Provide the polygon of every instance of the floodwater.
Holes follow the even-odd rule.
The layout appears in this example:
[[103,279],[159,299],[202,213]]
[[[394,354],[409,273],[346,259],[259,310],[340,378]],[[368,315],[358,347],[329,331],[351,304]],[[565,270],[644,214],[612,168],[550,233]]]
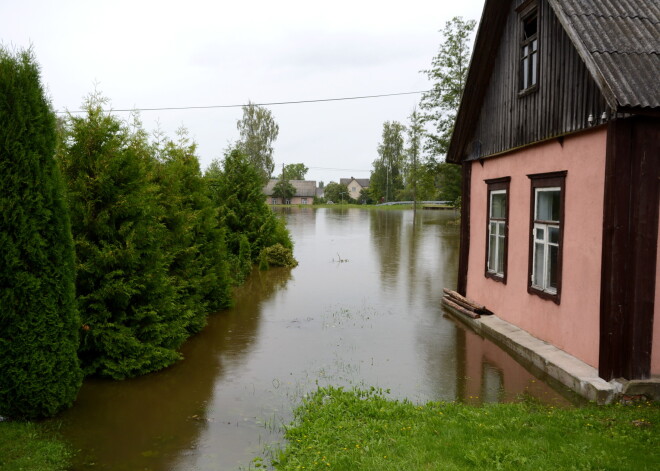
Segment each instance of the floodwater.
[[390,390],[390,397],[418,401],[438,400],[474,403],[515,400],[522,393],[546,402],[569,406],[570,394],[536,376],[495,345],[474,334],[445,314],[440,303],[443,287],[455,287],[458,259],[459,229],[453,211],[422,211],[386,210],[287,208],[284,213],[295,242],[296,268],[257,272],[236,292],[236,307],[211,316],[204,331],[187,342],[182,349],[185,360],[163,371],[135,379],[118,382],[94,379],[86,381],[73,408],[56,418],[61,433],[78,451],[74,470],[131,470],[172,471],[250,469],[253,457],[266,456],[282,444],[282,425],[291,421],[293,409],[305,395],[320,386],[376,387]]

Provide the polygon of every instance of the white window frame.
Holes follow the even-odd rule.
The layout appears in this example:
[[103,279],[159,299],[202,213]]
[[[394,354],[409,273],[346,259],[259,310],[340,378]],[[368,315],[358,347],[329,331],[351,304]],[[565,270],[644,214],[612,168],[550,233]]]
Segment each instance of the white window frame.
[[[538,198],[541,193],[554,192],[558,192],[561,198],[561,187],[535,188],[535,211],[532,237],[533,243],[533,248],[532,252],[533,256],[532,265],[531,284],[533,288],[553,295],[557,295],[557,288],[550,286],[551,263],[558,264],[559,250],[559,240],[560,220],[541,221],[538,217]],[[555,228],[557,232],[557,242],[551,242],[550,237],[551,229]],[[539,245],[543,247],[542,254],[542,260],[537,260],[537,251],[536,249]],[[551,247],[556,247],[556,258],[553,263],[550,257],[551,251]],[[541,266],[541,280],[536,280],[537,266],[540,262]],[[538,234],[541,229],[543,232],[543,237],[539,239]]]
[[[506,188],[499,190],[493,190],[489,192],[489,198],[490,202],[489,209],[488,236],[488,250],[487,269],[489,273],[496,276],[503,277],[504,275],[504,257],[506,237],[506,233],[505,229],[506,223],[506,213],[504,218],[493,218],[492,212],[493,210],[493,196],[502,194],[508,197]],[[493,222],[496,226],[495,243],[495,267],[491,266],[491,253],[493,253],[492,238],[493,235],[492,230]],[[502,253],[502,263],[498,264],[500,252]]]
[[[558,304],[561,302],[562,282],[564,268],[563,253],[565,222],[566,185],[568,172],[564,170],[539,174],[528,174],[531,183],[530,206],[528,276],[527,289],[529,293]],[[557,210],[556,216],[558,220],[544,220],[538,219],[539,195],[551,192],[558,192],[558,206],[552,208]],[[551,274],[555,275],[555,286],[550,286]],[[550,232],[554,231],[554,237],[550,239]],[[556,257],[550,254],[555,248]],[[540,248],[538,256],[536,248]],[[540,274],[537,280],[537,270]]]
[[[498,178],[484,180],[487,185],[486,219],[485,266],[484,277],[507,284],[508,233],[510,190],[510,185],[511,177],[507,176]],[[505,195],[504,205],[504,213],[503,217],[493,217],[493,199],[495,195]],[[491,243],[491,227],[494,222],[496,225],[496,231],[495,248]],[[496,266],[491,266],[491,255],[495,250]]]

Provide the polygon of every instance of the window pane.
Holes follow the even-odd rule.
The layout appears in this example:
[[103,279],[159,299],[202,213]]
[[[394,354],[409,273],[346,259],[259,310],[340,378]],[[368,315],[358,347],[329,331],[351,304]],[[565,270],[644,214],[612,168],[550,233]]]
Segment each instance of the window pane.
[[544,245],[540,243],[536,243],[535,246],[534,258],[533,275],[532,284],[538,287],[543,287],[544,260]]
[[503,274],[504,268],[504,236],[500,236],[498,245],[497,262],[497,272],[501,274]]
[[490,240],[489,249],[489,259],[488,266],[489,270],[494,271],[496,270],[496,266],[495,266],[497,258],[496,250],[497,238],[495,235],[491,235],[489,239]]
[[547,221],[559,221],[559,212],[560,190],[536,190],[536,214],[535,216],[536,220]]
[[552,204],[552,220],[555,221],[559,221],[560,217],[560,192],[558,189],[557,191],[553,191],[551,192]]
[[522,61],[523,77],[523,81],[522,88],[524,89],[528,87],[529,79],[529,72],[528,67],[529,61],[529,57],[525,57]]
[[549,246],[548,257],[548,284],[545,288],[553,288],[556,292],[557,284],[557,277],[558,273],[557,269],[558,253],[558,246]]
[[531,44],[531,51],[533,52],[537,51],[538,47],[538,40],[533,40]]
[[549,238],[549,242],[552,243],[558,244],[559,242],[559,228],[555,226],[549,226],[548,229]]
[[538,53],[534,52],[531,57],[531,85],[533,85],[537,83],[537,67]]
[[545,236],[544,235],[545,231],[544,228],[538,228],[538,226],[535,230],[536,234],[536,239],[540,241],[544,241],[545,240]]
[[491,218],[506,218],[506,193],[491,193]]

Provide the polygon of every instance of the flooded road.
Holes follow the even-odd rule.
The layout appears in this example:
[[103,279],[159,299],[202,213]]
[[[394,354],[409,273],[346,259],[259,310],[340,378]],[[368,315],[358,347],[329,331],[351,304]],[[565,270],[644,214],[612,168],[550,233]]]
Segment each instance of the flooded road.
[[459,400],[471,403],[514,400],[519,394],[529,394],[545,402],[568,404],[567,394],[544,383],[489,341],[483,340],[445,315],[441,307],[442,287],[455,287],[458,259],[459,229],[453,211],[419,211],[414,221],[412,211],[389,210],[289,208],[284,212],[295,242],[295,255],[300,265],[294,269],[274,269],[267,272],[255,271],[246,284],[236,291],[236,307],[210,317],[206,329],[183,346],[185,360],[164,371],[124,382],[86,380],[74,407],[57,418],[61,433],[79,451],[74,470],[225,470],[250,469],[251,460],[281,442],[281,425],[290,422],[292,410],[305,394],[323,385],[377,387],[390,390],[392,398],[408,398],[414,401]]

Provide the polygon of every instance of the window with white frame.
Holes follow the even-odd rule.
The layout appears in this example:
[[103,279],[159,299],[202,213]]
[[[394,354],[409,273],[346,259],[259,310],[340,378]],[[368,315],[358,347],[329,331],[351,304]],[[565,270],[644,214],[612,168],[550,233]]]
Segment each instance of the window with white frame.
[[506,283],[507,250],[508,246],[508,209],[510,177],[486,180],[488,186],[487,221],[486,262],[485,276]]
[[530,227],[531,231],[529,277],[528,291],[559,303],[561,289],[563,223],[566,172],[555,172],[547,174],[531,175],[532,187],[531,201],[532,203]]

